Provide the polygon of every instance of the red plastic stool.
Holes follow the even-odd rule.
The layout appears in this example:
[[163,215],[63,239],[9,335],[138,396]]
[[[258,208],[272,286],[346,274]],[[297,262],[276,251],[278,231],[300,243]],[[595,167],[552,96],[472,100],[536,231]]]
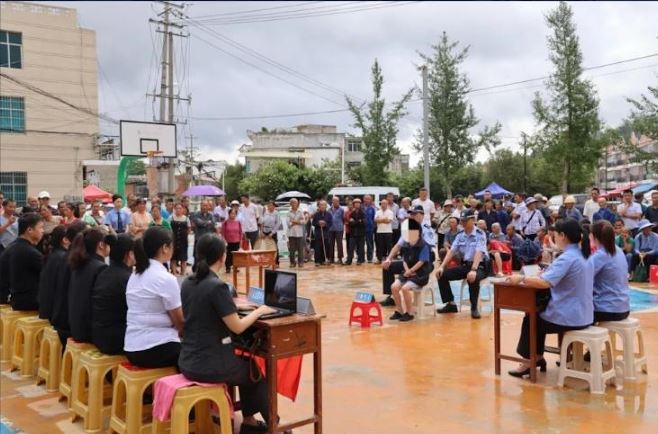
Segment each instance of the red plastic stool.
[[652,284],[657,284],[658,286],[658,265],[651,265],[649,271],[649,282]]
[[[358,302],[354,301],[351,306],[349,323],[350,327],[354,321],[360,324],[362,328],[369,328],[372,321],[373,322],[379,322],[379,325],[383,325],[383,322],[381,308],[378,302],[374,301],[369,303]],[[371,315],[371,310],[373,309],[377,310],[375,315]],[[362,312],[358,315],[355,314],[358,308]]]

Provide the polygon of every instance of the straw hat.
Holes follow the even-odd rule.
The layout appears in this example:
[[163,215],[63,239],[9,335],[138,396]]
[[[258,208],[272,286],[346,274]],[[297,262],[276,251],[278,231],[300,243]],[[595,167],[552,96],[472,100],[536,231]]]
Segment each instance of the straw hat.
[[574,204],[576,203],[574,196],[570,195],[565,198],[564,203],[565,204],[569,203]]

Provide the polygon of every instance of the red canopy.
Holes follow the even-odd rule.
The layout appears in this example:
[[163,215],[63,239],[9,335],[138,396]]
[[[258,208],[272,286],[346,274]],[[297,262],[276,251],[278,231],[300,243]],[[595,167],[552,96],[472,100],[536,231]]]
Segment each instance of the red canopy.
[[100,200],[106,203],[111,201],[112,195],[96,186],[96,185],[91,184],[83,189],[83,197],[85,202],[91,202],[95,201]]
[[608,191],[602,195],[606,197],[611,197],[620,196],[623,192],[624,190],[631,189],[637,185],[636,183],[632,182],[617,188],[613,190]]

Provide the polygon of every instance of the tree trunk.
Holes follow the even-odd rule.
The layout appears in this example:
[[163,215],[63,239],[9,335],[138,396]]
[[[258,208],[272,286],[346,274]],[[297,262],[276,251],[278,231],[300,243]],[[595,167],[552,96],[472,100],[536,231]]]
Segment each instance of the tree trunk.
[[564,161],[563,170],[562,191],[563,194],[568,194],[570,185],[569,186],[570,167],[570,163],[567,158]]

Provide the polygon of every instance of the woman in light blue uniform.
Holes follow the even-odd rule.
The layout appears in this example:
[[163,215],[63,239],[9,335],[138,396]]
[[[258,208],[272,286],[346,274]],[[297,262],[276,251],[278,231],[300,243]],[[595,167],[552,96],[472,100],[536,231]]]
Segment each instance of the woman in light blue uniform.
[[629,289],[627,279],[627,262],[623,250],[615,245],[615,235],[613,226],[606,220],[599,220],[593,224],[591,228],[597,250],[588,260],[593,266],[593,288],[594,322],[609,321],[620,321],[627,318],[630,310],[629,299]]
[[[533,287],[550,289],[550,299],[545,310],[537,317],[537,352],[539,357],[537,364],[543,373],[546,369],[546,362],[543,356],[546,334],[558,333],[586,328],[593,323],[593,271],[592,264],[586,260],[590,256],[589,234],[581,228],[579,222],[571,218],[558,221],[555,226],[556,233],[555,237],[556,243],[563,252],[540,276],[530,277],[515,275],[507,279],[514,284],[526,284]],[[527,315],[523,321],[520,339],[517,348],[517,353],[527,360],[530,356],[529,319]],[[509,371],[510,375],[517,377],[529,375],[531,367],[528,362],[523,362],[517,370]]]

